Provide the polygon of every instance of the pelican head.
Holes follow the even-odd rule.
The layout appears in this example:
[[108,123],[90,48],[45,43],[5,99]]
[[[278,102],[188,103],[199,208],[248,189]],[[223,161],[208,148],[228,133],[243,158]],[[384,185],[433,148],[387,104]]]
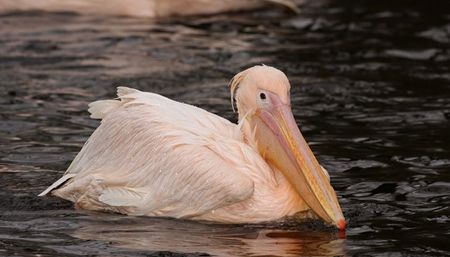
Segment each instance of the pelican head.
[[331,185],[327,176],[322,169],[298,128],[291,110],[290,99],[290,84],[285,74],[279,70],[268,66],[254,66],[237,74],[230,83],[231,97],[233,108],[236,104],[239,115],[239,122],[245,122],[249,128],[245,133],[252,133],[248,137],[253,139],[256,147],[260,154],[270,165],[280,171],[296,190],[300,196],[315,213],[326,222],[332,224],[341,230],[345,229],[345,221],[335,192]]

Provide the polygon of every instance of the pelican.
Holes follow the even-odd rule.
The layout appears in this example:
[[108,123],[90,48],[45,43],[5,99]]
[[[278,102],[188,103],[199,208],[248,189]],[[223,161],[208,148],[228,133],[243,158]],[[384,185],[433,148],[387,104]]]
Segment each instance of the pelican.
[[0,13],[4,13],[18,11],[35,11],[60,12],[74,12],[80,14],[112,16],[128,16],[144,18],[153,18],[175,16],[189,15],[210,14],[259,8],[269,3],[284,6],[293,11],[298,13],[298,9],[294,0],[195,0],[135,0],[131,1],[115,0],[2,0],[0,3]]
[[228,223],[254,223],[277,220],[287,216],[308,212],[341,230],[345,229],[345,221],[335,192],[330,183],[328,174],[319,164],[297,126],[290,107],[290,84],[285,74],[276,68],[262,65],[249,68],[235,75],[230,84],[232,109],[238,108],[238,125],[195,106],[174,101],[157,94],[142,92],[133,88],[118,87],[118,100],[102,100],[91,103],[89,110],[92,119],[102,119],[99,127],[95,130],[71,164],[64,175],[40,195],[52,194],[75,203],[76,208],[99,211],[114,212],[130,215],[158,216]]

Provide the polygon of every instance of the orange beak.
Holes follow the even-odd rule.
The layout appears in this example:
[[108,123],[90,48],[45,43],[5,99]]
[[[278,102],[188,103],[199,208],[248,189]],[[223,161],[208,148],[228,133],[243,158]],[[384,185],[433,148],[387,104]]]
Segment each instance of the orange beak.
[[301,133],[296,123],[290,108],[290,104],[283,103],[276,94],[268,93],[268,97],[270,101],[270,106],[258,109],[255,114],[251,117],[251,121],[256,127],[255,131],[258,142],[258,147],[261,154],[269,163],[279,169],[290,182],[309,207],[321,218],[327,223],[332,224],[341,230],[345,230],[345,221],[335,192],[328,179]]

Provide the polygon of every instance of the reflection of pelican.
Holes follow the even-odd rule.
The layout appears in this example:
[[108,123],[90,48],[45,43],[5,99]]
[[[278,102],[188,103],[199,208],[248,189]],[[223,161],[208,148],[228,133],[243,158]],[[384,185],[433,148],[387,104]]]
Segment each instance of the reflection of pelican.
[[0,12],[21,11],[37,10],[41,11],[58,12],[75,12],[81,14],[108,15],[115,15],[141,17],[162,17],[182,15],[208,14],[241,10],[246,10],[261,7],[268,3],[273,3],[285,6],[297,12],[295,4],[290,0],[135,0],[131,1],[115,0],[2,0],[0,3]]
[[231,225],[206,224],[194,222],[184,222],[179,220],[129,217],[119,217],[106,214],[97,216],[91,215],[80,222],[80,227],[69,234],[79,239],[109,242],[108,247],[115,247],[143,251],[167,251],[189,253],[206,253],[216,256],[345,256],[344,245],[345,241],[336,237],[331,233],[315,231],[304,231],[293,228],[281,228],[273,227],[269,224],[245,226]]
[[231,93],[239,113],[239,124],[235,125],[220,117],[193,106],[173,101],[162,96],[127,88],[118,88],[119,100],[102,100],[90,104],[91,117],[103,119],[101,124],[89,139],[68,169],[65,175],[40,195],[45,194],[66,182],[58,189],[54,190],[53,194],[76,203],[76,207],[92,210],[110,211],[133,215],[162,216],[207,220],[230,223],[251,223],[272,220],[304,211],[311,210],[326,222],[343,230],[345,222],[335,193],[329,182],[326,172],[322,169],[301,134],[291,113],[289,96],[290,84],[283,72],[267,66],[255,66],[236,75],[231,82]]

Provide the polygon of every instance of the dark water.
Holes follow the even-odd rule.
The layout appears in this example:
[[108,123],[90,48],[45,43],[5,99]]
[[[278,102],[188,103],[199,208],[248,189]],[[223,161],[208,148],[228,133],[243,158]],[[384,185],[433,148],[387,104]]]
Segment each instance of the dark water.
[[[302,15],[293,16],[278,10],[165,20],[157,22],[127,18],[100,18],[61,14],[26,13],[0,16],[0,256],[204,256],[208,254],[223,256],[446,256],[450,249],[450,132],[450,9],[447,1],[318,1],[304,5]],[[143,218],[75,211],[70,203],[51,197],[40,198],[34,197],[61,175],[99,122],[88,119],[87,104],[93,100],[113,97],[116,85],[126,85],[147,91],[157,92],[172,98],[194,104],[235,121],[229,102],[228,81],[235,73],[247,67],[262,63],[275,66],[285,71],[291,80],[294,112],[303,132],[321,162],[329,171],[348,221],[346,236],[314,224],[285,223],[241,226],[207,224],[166,219]]]

